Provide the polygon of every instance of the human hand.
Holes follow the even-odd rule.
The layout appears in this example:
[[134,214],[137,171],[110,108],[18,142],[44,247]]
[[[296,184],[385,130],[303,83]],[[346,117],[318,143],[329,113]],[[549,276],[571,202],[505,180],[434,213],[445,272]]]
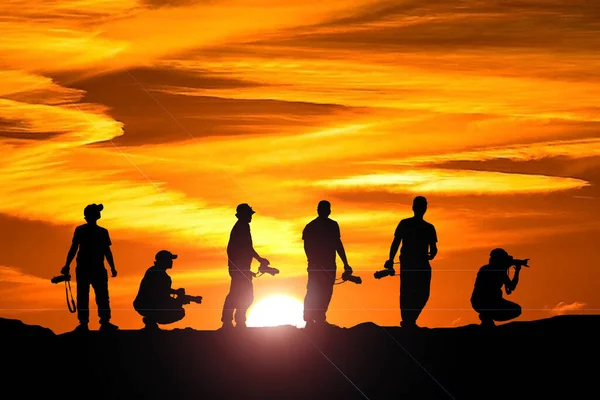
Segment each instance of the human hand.
[[384,268],[387,269],[394,269],[394,263],[392,259],[388,259],[384,264]]
[[114,267],[112,268],[111,269],[111,275],[112,277],[116,277],[117,275],[117,271]]
[[67,265],[65,265],[61,270],[61,272],[60,270],[61,275],[69,275],[70,273],[70,267]]
[[261,265],[270,265],[270,264],[269,260],[265,258],[261,258],[259,262],[260,262]]
[[349,274],[352,274],[353,272],[352,267],[350,265],[346,264],[344,266],[344,271]]

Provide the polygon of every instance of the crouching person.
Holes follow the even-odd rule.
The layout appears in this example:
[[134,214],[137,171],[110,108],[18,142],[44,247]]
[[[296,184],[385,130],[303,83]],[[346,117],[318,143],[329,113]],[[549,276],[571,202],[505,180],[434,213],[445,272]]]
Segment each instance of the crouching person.
[[141,282],[138,293],[133,303],[135,309],[143,318],[146,330],[160,330],[157,324],[171,324],[183,319],[186,314],[182,304],[188,304],[192,301],[199,303],[202,301],[200,296],[193,297],[186,295],[184,289],[172,289],[172,282],[171,277],[167,274],[167,270],[173,267],[173,261],[178,256],[166,250],[160,250],[155,257],[154,265],[147,270]]
[[[528,267],[528,259],[521,260],[513,258],[504,249],[498,248],[491,251],[488,264],[480,268],[476,278],[471,298],[471,303],[474,309],[479,315],[482,326],[494,326],[496,321],[508,321],[516,318],[520,316],[522,310],[520,305],[503,298],[502,288],[504,287],[506,294],[509,295],[515,290],[519,281],[520,270],[523,266]],[[509,269],[514,266],[516,268],[512,280],[509,276]]]

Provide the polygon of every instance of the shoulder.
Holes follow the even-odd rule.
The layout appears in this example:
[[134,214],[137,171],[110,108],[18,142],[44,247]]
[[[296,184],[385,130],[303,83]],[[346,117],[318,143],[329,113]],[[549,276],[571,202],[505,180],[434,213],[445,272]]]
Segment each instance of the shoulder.
[[403,228],[411,223],[412,219],[413,218],[405,218],[400,220],[397,225],[397,229],[399,229]]
[[239,221],[237,221],[234,225],[232,229],[232,232],[242,231],[247,230],[249,230],[249,224],[245,224]]
[[304,229],[306,230],[311,228],[318,224],[319,220],[318,218],[315,218],[306,225]]

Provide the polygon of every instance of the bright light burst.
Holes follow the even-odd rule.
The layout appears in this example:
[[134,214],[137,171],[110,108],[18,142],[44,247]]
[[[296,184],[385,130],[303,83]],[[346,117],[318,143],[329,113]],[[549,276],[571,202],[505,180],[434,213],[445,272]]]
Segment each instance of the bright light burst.
[[256,327],[260,327],[286,325],[291,325],[302,329],[305,325],[303,318],[303,311],[304,307],[302,302],[295,298],[285,295],[274,295],[259,302],[250,308],[247,320],[247,326]]

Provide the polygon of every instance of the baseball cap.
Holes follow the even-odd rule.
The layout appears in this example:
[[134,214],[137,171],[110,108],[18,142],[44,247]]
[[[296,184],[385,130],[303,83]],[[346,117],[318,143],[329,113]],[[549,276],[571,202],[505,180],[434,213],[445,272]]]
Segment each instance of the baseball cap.
[[246,203],[242,203],[237,206],[236,211],[237,214],[254,214],[255,212],[252,208],[251,206]]
[[506,260],[511,258],[507,251],[501,248],[494,248],[490,253],[490,259],[497,260]]
[[174,254],[167,250],[160,250],[160,251],[156,253],[155,258],[156,261],[166,260],[170,260],[177,259],[178,255]]
[[93,203],[88,205],[84,208],[84,216],[93,215],[91,214],[96,214],[103,210],[103,205],[101,204],[97,204]]

